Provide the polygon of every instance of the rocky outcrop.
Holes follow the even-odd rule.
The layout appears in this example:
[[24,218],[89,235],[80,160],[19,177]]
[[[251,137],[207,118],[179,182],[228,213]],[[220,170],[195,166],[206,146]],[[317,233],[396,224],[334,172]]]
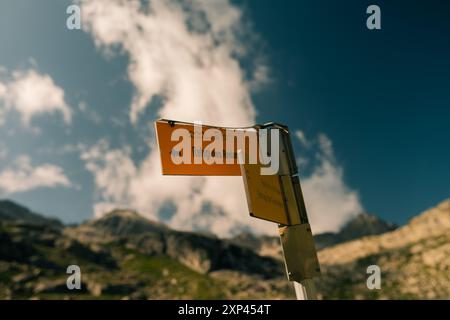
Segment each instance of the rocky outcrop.
[[[318,255],[323,271],[322,277],[315,282],[323,298],[339,297],[353,299],[449,299],[450,292],[450,200],[446,200],[437,206],[426,211],[413,219],[406,225],[396,230],[375,236],[364,237],[321,250]],[[366,271],[369,265],[377,265],[381,270],[381,290],[368,290],[365,283],[368,276]]]
[[[372,235],[377,235],[397,229],[397,226],[381,219],[376,216],[365,213],[361,213],[347,222],[340,230],[339,232],[330,232],[318,234],[314,236],[317,251],[318,250],[355,239]],[[249,233],[242,233],[228,240],[237,245],[246,247],[258,253],[259,255],[282,259],[282,253],[279,238],[265,235],[259,236]]]
[[285,272],[280,262],[268,257],[262,257],[249,248],[245,248],[212,236],[189,232],[184,232],[173,230],[162,224],[154,222],[143,217],[133,211],[125,210],[116,210],[97,220],[91,221],[76,227],[68,228],[64,233],[70,237],[82,243],[99,243],[119,242],[128,248],[136,250],[144,254],[154,256],[163,255],[177,260],[191,269],[201,273],[206,273],[218,270],[233,270],[268,277],[280,276]]

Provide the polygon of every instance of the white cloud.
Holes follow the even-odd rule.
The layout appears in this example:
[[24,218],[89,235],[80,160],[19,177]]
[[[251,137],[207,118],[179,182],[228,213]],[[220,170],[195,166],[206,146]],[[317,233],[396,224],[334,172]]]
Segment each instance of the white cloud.
[[5,85],[4,84],[0,82],[0,97],[4,97],[6,95],[7,89]]
[[344,180],[342,167],[337,164],[331,140],[324,134],[320,134],[318,138],[318,155],[317,153],[318,163],[311,175],[304,177],[301,182],[310,221],[315,234],[330,231],[336,231],[346,222],[351,218],[364,210],[359,199],[358,193],[347,186]]
[[[188,177],[162,176],[161,172],[159,156],[157,152],[151,152],[148,157],[138,167],[131,159],[130,150],[110,149],[106,141],[100,141],[97,145],[85,150],[81,156],[86,163],[86,168],[93,173],[99,194],[99,201],[95,205],[95,215],[98,217],[116,207],[132,207],[140,212],[153,219],[159,219],[160,209],[167,203],[176,203],[176,210],[172,218],[167,222],[173,227],[180,229],[205,229],[222,236],[246,227],[251,227],[257,231],[267,233],[274,233],[276,229],[272,223],[258,221],[248,216],[248,211],[241,177]],[[211,204],[206,214],[202,209],[205,204]]]
[[310,163],[310,160],[308,158],[303,156],[300,156],[296,158],[296,162],[297,166],[299,169],[300,170],[301,170]]
[[113,201],[117,202],[118,199],[123,199],[124,203],[129,202],[129,188],[131,180],[137,176],[137,170],[130,156],[130,149],[128,148],[124,150],[109,150],[109,147],[106,141],[102,140],[95,146],[82,152],[81,158],[86,161],[86,168],[90,171],[95,173],[95,182],[98,187],[102,189],[103,199],[107,201]]
[[318,139],[319,148],[321,152],[321,154],[319,154],[319,157],[324,157],[328,159],[334,159],[334,152],[332,142],[326,135],[322,133],[323,134],[319,134]]
[[[96,1],[82,1],[83,23],[92,34],[97,45],[110,53],[115,46],[121,47],[129,56],[128,76],[135,88],[135,92],[130,111],[130,119],[134,122],[155,96],[162,96],[164,100],[163,106],[158,110],[158,114],[163,117],[187,121],[202,120],[218,124],[234,126],[253,124],[255,111],[250,98],[249,86],[250,82],[245,80],[245,75],[234,55],[244,54],[246,49],[239,40],[239,35],[246,29],[241,20],[242,12],[227,1],[206,0],[184,1],[150,1],[149,11],[141,7],[140,1],[100,0]],[[258,66],[255,76],[263,80],[264,66]]]
[[295,136],[304,147],[308,147],[310,146],[310,142],[307,139],[303,131],[301,130],[296,130],[294,133]]
[[[135,89],[130,111],[130,120],[135,122],[154,97],[162,97],[163,104],[156,112],[162,117],[186,121],[200,120],[205,123],[234,126],[254,124],[255,109],[251,101],[250,90],[267,80],[267,67],[260,64],[256,66],[251,78],[247,76],[234,56],[246,54],[247,48],[241,43],[239,38],[246,28],[241,21],[242,12],[227,1],[151,1],[149,10],[142,9],[138,1],[82,1],[83,21],[93,36],[97,45],[109,53],[118,45],[130,57],[128,76]],[[248,216],[241,177],[161,177],[159,154],[151,142],[152,150],[140,164],[132,163],[130,149],[112,150],[102,141],[96,146],[83,152],[82,158],[86,161],[87,169],[93,172],[98,190],[98,202],[95,207],[96,216],[115,206],[131,206],[153,218],[157,218],[160,209],[169,202],[176,203],[176,211],[169,223],[174,227],[188,229],[203,227],[224,235],[241,223],[245,226],[262,224],[264,231],[275,230],[271,223],[252,221]],[[211,215],[205,215],[201,209],[206,203],[211,205]]]
[[[151,1],[149,9],[141,6],[140,1],[99,0],[95,1],[81,1],[84,25],[94,38],[96,45],[109,55],[119,48],[129,56],[128,77],[135,90],[129,113],[131,122],[136,123],[140,115],[155,97],[161,98],[162,104],[155,112],[161,117],[186,121],[200,120],[208,124],[235,126],[252,125],[255,121],[255,109],[251,100],[251,91],[259,89],[262,84],[268,82],[268,67],[261,63],[256,64],[250,73],[242,69],[236,57],[249,54],[250,46],[241,41],[242,34],[250,32],[243,22],[241,10],[226,1],[207,0],[185,1]],[[254,219],[249,216],[241,177],[188,177],[162,176],[159,155],[153,140],[149,139],[150,153],[139,164],[133,161],[130,147],[112,149],[105,140],[83,151],[81,157],[94,177],[97,189],[96,194],[95,215],[100,216],[115,207],[131,207],[154,219],[158,219],[162,209],[169,203],[175,204],[175,211],[166,221],[173,227],[183,229],[205,229],[222,236],[248,228],[260,233],[275,233],[277,227],[272,223]],[[316,230],[326,230],[332,223],[318,226],[324,222],[318,217],[335,213],[337,209],[323,213],[324,206],[328,209],[342,205],[348,206],[348,193],[342,180],[342,171],[325,158],[314,174],[305,180],[310,199],[308,203],[313,219],[317,224]],[[344,197],[343,203],[334,201],[340,194]],[[346,206],[341,212],[349,212]],[[332,217],[330,221],[341,221]],[[318,192],[326,192],[319,197]],[[253,61],[265,61],[257,58]]]
[[14,71],[10,80],[0,80],[0,98],[3,102],[3,106],[0,104],[0,124],[1,124],[7,111],[14,110],[20,113],[21,119],[24,126],[28,126],[33,117],[47,113],[61,113],[66,124],[71,123],[71,110],[64,100],[64,90],[55,84],[52,78],[48,75],[38,73],[35,69],[31,69],[27,71]]
[[64,173],[62,168],[51,164],[45,164],[33,167],[28,156],[21,156],[16,159],[15,165],[11,168],[8,168],[0,172],[0,189],[2,193],[9,194],[18,193],[27,191],[42,187],[58,187],[56,186],[70,187],[71,183]]

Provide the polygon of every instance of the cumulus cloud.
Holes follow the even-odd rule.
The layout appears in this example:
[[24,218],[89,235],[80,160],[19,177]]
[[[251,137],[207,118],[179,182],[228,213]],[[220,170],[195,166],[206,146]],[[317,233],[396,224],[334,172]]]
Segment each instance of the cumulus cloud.
[[[246,28],[242,20],[242,11],[227,1],[151,1],[148,7],[137,1],[82,1],[83,22],[99,47],[108,55],[119,46],[129,57],[128,77],[135,90],[129,113],[130,119],[134,124],[142,112],[157,98],[163,102],[155,112],[161,117],[187,121],[200,121],[218,125],[239,126],[254,124],[255,110],[250,97],[252,89],[257,89],[267,80],[268,68],[262,63],[264,59],[260,58],[253,71],[247,72],[242,69],[237,58],[247,54],[248,49],[241,40]],[[162,177],[158,152],[150,142],[151,151],[140,164],[133,163],[130,148],[112,149],[103,141],[89,150],[85,150],[82,155],[88,169],[93,173],[98,190],[95,211],[97,216],[116,206],[132,206],[152,218],[158,219],[161,211],[167,204],[174,204],[176,208],[167,222],[176,228],[191,229],[207,229],[224,236],[241,223],[243,227],[256,224],[248,216],[241,177]],[[255,222],[267,231],[274,229],[272,224]],[[206,206],[209,214],[204,214]]]
[[162,107],[157,111],[160,116],[187,121],[202,120],[224,125],[236,126],[253,124],[255,111],[251,101],[249,87],[254,85],[253,80],[261,82],[266,78],[267,68],[260,64],[254,71],[253,77],[247,80],[246,75],[235,56],[244,55],[247,49],[240,40],[245,28],[241,20],[242,12],[227,1],[206,0],[184,1],[151,1],[148,7],[140,1],[99,0],[97,1],[82,1],[82,10],[84,25],[93,36],[97,45],[110,53],[116,45],[129,55],[128,77],[135,89],[130,111],[130,118],[134,123],[153,98],[160,97],[164,100]]
[[64,100],[64,90],[60,87],[56,85],[52,78],[48,75],[39,73],[33,69],[25,71],[14,71],[10,80],[0,80],[0,100],[4,104],[0,104],[0,124],[4,121],[4,117],[7,111],[14,110],[19,112],[23,125],[28,126],[33,117],[47,113],[58,113],[62,114],[64,122],[68,124],[71,122],[71,110]]
[[[140,1],[105,0],[91,1],[81,1],[84,26],[102,52],[108,56],[119,52],[129,57],[128,78],[135,88],[129,111],[130,121],[136,124],[144,110],[150,106],[156,106],[155,112],[159,117],[187,121],[201,121],[208,124],[231,126],[245,126],[254,124],[256,111],[251,99],[252,90],[257,90],[269,80],[269,69],[264,63],[263,56],[250,60],[258,62],[248,70],[241,67],[239,59],[253,54],[249,39],[254,35],[244,22],[242,10],[227,1],[206,0],[184,1],[151,1],[148,5]],[[275,233],[277,227],[272,223],[249,218],[243,185],[241,177],[188,177],[162,176],[159,155],[152,137],[149,141],[150,153],[138,163],[133,160],[131,146],[112,148],[105,139],[90,148],[84,148],[81,155],[87,169],[93,174],[96,186],[95,215],[98,217],[115,207],[132,207],[150,218],[163,220],[175,228],[208,230],[218,235],[223,236],[249,229],[259,233]],[[315,216],[322,214],[324,206],[315,202],[330,203],[327,209],[334,207],[325,197],[339,195],[331,189],[346,187],[342,180],[342,172],[332,163],[324,145],[323,160],[315,173],[306,179],[306,189],[311,198],[308,205],[317,224],[323,221]],[[327,222],[325,226],[315,230],[325,230],[333,224]],[[321,199],[317,192],[328,191]],[[327,183],[334,183],[326,189]]]
[[343,172],[343,168],[337,164],[334,153],[332,142],[325,134],[319,134],[316,145],[317,147],[317,159],[318,161],[311,174],[302,179],[302,187],[310,220],[314,233],[319,233],[333,231],[337,231],[343,224],[364,210],[363,209],[357,192],[349,188],[344,181]]
[[70,187],[71,183],[64,173],[62,168],[51,164],[44,164],[33,167],[28,156],[20,156],[15,160],[15,165],[0,172],[0,190],[5,194],[10,194],[24,192],[43,187],[58,187],[56,186]]

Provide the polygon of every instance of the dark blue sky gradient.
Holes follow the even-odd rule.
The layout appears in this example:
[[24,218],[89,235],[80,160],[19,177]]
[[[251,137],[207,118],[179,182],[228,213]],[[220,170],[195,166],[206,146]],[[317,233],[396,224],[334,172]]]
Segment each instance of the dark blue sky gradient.
[[[358,190],[366,210],[398,223],[404,223],[410,217],[450,197],[450,1],[280,1],[277,6],[271,1],[246,1],[255,29],[263,35],[276,81],[266,92],[256,97],[256,106],[264,110],[259,118],[262,122],[268,119],[286,123],[292,127],[303,128],[308,136],[323,130],[333,141],[338,160],[344,166],[346,183]],[[371,31],[366,28],[366,7],[371,4],[378,4],[381,9],[382,30]]]

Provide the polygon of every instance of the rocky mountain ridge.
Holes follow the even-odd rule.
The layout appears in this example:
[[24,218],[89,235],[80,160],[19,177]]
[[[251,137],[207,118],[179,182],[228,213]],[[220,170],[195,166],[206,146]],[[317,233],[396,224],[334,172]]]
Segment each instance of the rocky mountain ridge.
[[[88,221],[77,226],[64,226],[54,220],[40,216],[23,207],[10,202],[0,201],[0,298],[79,299],[93,298],[114,299],[261,299],[294,299],[292,285],[286,279],[283,263],[280,259],[279,239],[271,237],[259,237],[242,235],[240,239],[222,239],[198,233],[176,231],[162,224],[151,221],[130,210],[116,210],[99,219]],[[416,298],[449,299],[450,292],[450,200],[446,200],[437,206],[426,211],[398,229],[369,215],[358,217],[351,221],[338,233],[330,236],[334,241],[363,234],[359,238],[325,247],[318,254],[322,269],[322,277],[315,279],[320,299],[383,299]],[[66,267],[71,264],[79,265],[83,271],[81,292],[68,292],[66,285]],[[366,286],[367,266],[377,264],[382,271],[382,290],[369,290]]]
[[[332,297],[336,295],[346,298],[367,298],[390,299],[394,298],[413,299],[450,299],[450,200],[446,200],[415,217],[407,224],[393,231],[379,235],[364,237],[321,250],[318,254],[319,260],[324,271],[323,276],[317,283],[319,287],[325,288]],[[380,267],[382,278],[382,290],[368,292],[365,284],[366,270],[369,265],[376,265]]]
[[450,232],[450,199],[440,203],[437,207],[431,208],[420,215],[415,217],[407,224],[393,231],[376,236],[369,236],[358,239],[326,249],[321,252],[321,262],[328,264],[344,263],[370,255],[373,255],[385,250],[390,250],[400,248],[416,242],[445,234]]
[[113,241],[125,244],[126,248],[132,249],[149,256],[167,256],[176,260],[197,272],[206,273],[219,270],[231,270],[248,273],[253,273],[265,277],[281,276],[284,271],[277,262],[270,258],[260,256],[248,249],[211,236],[189,232],[185,232],[173,230],[162,224],[151,221],[130,210],[116,210],[99,219],[86,222],[76,227],[67,228],[64,232],[68,237],[85,244],[100,243],[104,244]]
[[[351,219],[337,232],[328,232],[314,235],[317,250],[319,250],[358,238],[385,233],[397,229],[396,225],[385,221],[374,215],[366,213],[361,213]],[[273,257],[278,259],[282,258],[282,253],[279,238],[271,236],[263,235],[258,236],[250,233],[242,233],[230,239],[230,242],[247,247],[258,253],[259,255]]]

